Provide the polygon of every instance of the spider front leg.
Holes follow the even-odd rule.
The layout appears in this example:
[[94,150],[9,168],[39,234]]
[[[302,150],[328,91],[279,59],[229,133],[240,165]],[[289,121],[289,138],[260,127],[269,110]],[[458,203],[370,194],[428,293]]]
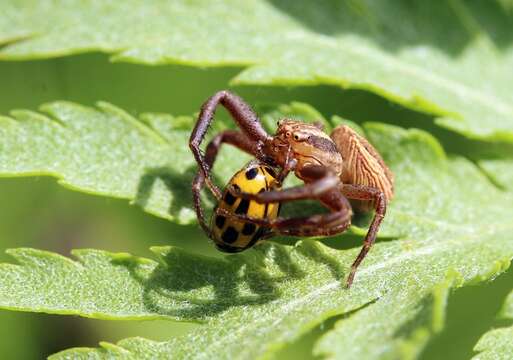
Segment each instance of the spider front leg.
[[343,184],[341,189],[343,194],[350,199],[370,201],[374,203],[375,209],[375,215],[372,221],[366,236],[364,240],[364,244],[360,252],[352,265],[350,274],[349,275],[346,284],[348,288],[351,286],[357,269],[374,243],[381,223],[386,213],[387,199],[384,192],[376,188],[360,185]]
[[[207,168],[207,176],[211,170],[223,143],[230,144],[250,154],[252,154],[259,149],[255,149],[256,143],[248,141],[245,135],[239,131],[227,130],[215,136],[207,145],[203,161]],[[210,234],[210,229],[205,219],[205,215],[201,205],[201,201],[200,194],[205,184],[206,178],[204,173],[200,168],[193,180],[192,188],[193,202],[199,224],[205,232],[206,234]],[[221,191],[212,181],[210,189],[218,201],[222,198]]]
[[292,218],[262,219],[254,219],[250,217],[233,214],[232,216],[244,221],[248,221],[272,229],[274,233],[295,236],[330,236],[344,231],[351,224],[352,210],[348,200],[339,192],[340,181],[337,177],[328,173],[327,169],[319,166],[310,166],[299,171],[310,178],[316,177],[319,179],[304,185],[283,190],[262,192],[257,194],[237,193],[233,195],[249,200],[264,204],[269,203],[280,203],[298,200],[318,200],[331,211],[330,213],[313,215],[308,217]]
[[[208,174],[212,164],[208,164],[205,158],[201,153],[200,146],[214,117],[216,108],[220,103],[227,109],[242,131],[248,149],[255,152],[251,154],[257,157],[262,156],[258,150],[264,142],[269,142],[271,138],[264,130],[257,116],[254,112],[241,98],[234,94],[227,91],[220,91],[208,99],[202,106],[196,125],[191,134],[189,145],[192,152],[202,172],[208,187],[217,198],[220,194],[218,190],[216,193],[216,187]],[[245,145],[238,141],[234,145],[244,150]]]
[[[329,236],[335,235],[344,231],[351,225],[351,217],[352,213],[349,202],[346,208],[326,214],[313,215],[306,217],[280,218],[273,219],[261,218],[257,218],[241,214],[237,214],[221,209],[216,209],[216,213],[235,220],[252,223],[259,226],[267,228],[271,230],[264,238],[268,238],[279,234],[282,235],[302,237]],[[343,205],[343,201],[339,204]]]

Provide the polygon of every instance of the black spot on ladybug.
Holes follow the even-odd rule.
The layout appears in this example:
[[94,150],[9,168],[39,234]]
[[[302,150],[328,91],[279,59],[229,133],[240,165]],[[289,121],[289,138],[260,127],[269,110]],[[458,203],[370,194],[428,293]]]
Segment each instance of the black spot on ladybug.
[[225,223],[226,219],[227,218],[221,215],[217,215],[215,219],[215,223],[218,228],[221,229],[222,229]]
[[243,228],[242,230],[242,234],[245,235],[249,235],[253,234],[256,229],[256,228],[255,224],[249,223],[245,223]]
[[234,204],[236,200],[236,197],[235,197],[228,191],[227,190],[224,196],[224,201],[230,206]]
[[238,233],[236,229],[230,226],[224,231],[224,232],[221,237],[224,242],[227,243],[232,243],[236,241],[238,237]]
[[251,180],[255,178],[258,174],[258,168],[251,168],[245,172],[245,175],[248,180]]
[[245,199],[242,199],[237,207],[235,211],[236,214],[247,214],[249,207],[250,203],[249,200]]
[[276,174],[274,170],[275,169],[273,169],[270,167],[265,167],[265,170],[274,178],[276,178]]

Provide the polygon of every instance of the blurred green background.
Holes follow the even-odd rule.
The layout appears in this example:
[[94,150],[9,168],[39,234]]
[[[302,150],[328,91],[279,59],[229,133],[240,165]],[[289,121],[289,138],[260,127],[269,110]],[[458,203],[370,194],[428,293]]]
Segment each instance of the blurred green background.
[[[157,245],[175,245],[194,251],[218,256],[196,226],[179,226],[147,214],[125,201],[86,195],[61,188],[52,178],[22,178],[18,179],[0,179],[0,248],[33,247],[68,255],[72,248],[92,248],[128,252],[143,256],[151,256],[147,247]],[[92,106],[98,100],[105,100],[135,114],[143,112],[165,112],[178,115],[195,113],[203,101],[216,90],[229,87],[229,80],[241,69],[235,68],[202,69],[178,66],[143,67],[137,65],[110,63],[106,55],[89,54],[58,59],[32,62],[0,62],[0,114],[6,114],[12,109],[22,108],[35,109],[46,101],[69,100]],[[188,331],[198,325],[163,321],[130,322],[93,320],[74,317],[0,311],[0,359],[36,359],[73,346],[95,346],[100,341],[114,342],[126,337],[144,334],[147,338],[163,340]],[[456,135],[435,128],[429,116],[410,111],[363,91],[344,91],[330,86],[293,88],[253,87],[231,88],[251,102],[280,102],[301,101],[310,103],[328,117],[334,114],[359,122],[370,121],[392,122],[407,127],[420,127],[436,133],[449,153],[470,151],[460,144],[453,146]],[[465,359],[472,355],[472,348],[480,336],[491,327],[501,325],[495,318],[504,298],[511,288],[513,274],[511,270],[493,282],[456,291],[450,298],[446,329],[431,342],[423,354],[423,359]],[[334,317],[304,336],[294,345],[283,350],[278,358],[303,358],[320,334],[335,323]],[[11,261],[2,251],[0,261]]]

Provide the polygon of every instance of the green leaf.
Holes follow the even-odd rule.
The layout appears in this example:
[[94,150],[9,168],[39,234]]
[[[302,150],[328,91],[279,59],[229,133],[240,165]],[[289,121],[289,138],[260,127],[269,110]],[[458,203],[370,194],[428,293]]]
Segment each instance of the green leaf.
[[156,342],[139,338],[122,340],[117,345],[102,343],[99,349],[73,349],[57,354],[54,358],[119,356],[137,358],[167,357],[246,358],[273,357],[277,350],[291,343],[330,316],[344,314],[343,318],[316,343],[314,353],[343,358],[411,358],[418,354],[431,335],[443,327],[445,303],[450,288],[488,280],[504,270],[513,256],[511,209],[512,196],[495,188],[473,163],[459,157],[447,158],[437,141],[427,133],[417,130],[407,130],[380,124],[369,124],[364,127],[368,137],[379,149],[396,174],[397,194],[387,214],[382,233],[397,239],[379,241],[363,264],[350,291],[343,288],[343,280],[358,249],[335,250],[315,241],[302,241],[294,247],[266,244],[243,254],[217,259],[188,254],[175,248],[156,248],[160,262],[94,250],[82,250],[75,253],[80,262],[71,261],[61,256],[34,250],[12,250],[20,265],[3,264],[0,269],[0,306],[11,309],[73,314],[102,318],[162,318],[205,322],[196,330],[165,342]]
[[[11,117],[0,117],[0,176],[23,176],[46,175],[57,177],[62,185],[75,190],[93,194],[127,199],[152,214],[184,224],[193,222],[197,219],[192,208],[191,181],[198,168],[189,149],[188,141],[193,123],[192,117],[175,117],[163,114],[144,114],[137,118],[110,104],[103,102],[98,103],[98,110],[68,102],[61,101],[40,106],[41,113],[23,110],[11,111]],[[220,184],[225,183],[231,176],[250,157],[232,148],[221,152],[214,170]],[[295,116],[307,120],[321,120],[330,125],[317,111],[305,104],[295,103],[289,105],[283,105],[268,114],[263,113],[263,117],[273,128],[277,119],[283,116]],[[214,129],[225,128],[226,124],[221,119],[214,123]]]
[[513,291],[512,291],[507,298],[501,314],[504,318],[513,319]]
[[508,328],[501,328],[492,330],[485,334],[479,341],[475,347],[474,350],[480,353],[473,357],[474,360],[507,360],[511,359],[511,354],[513,354],[513,326]]
[[[56,102],[40,107],[45,115],[29,111],[13,111],[10,117],[0,117],[0,174],[5,176],[50,175],[59,178],[59,183],[70,188],[90,193],[129,199],[152,214],[186,223],[194,219],[191,205],[189,185],[196,168],[187,145],[192,119],[175,118],[164,115],[145,115],[141,117],[146,123],[107,103],[98,103],[98,110],[64,102]],[[181,121],[187,122],[185,129],[179,125]]]
[[[511,358],[511,354],[513,354],[513,326],[505,328],[500,328],[491,330],[482,336],[474,348],[474,350],[480,353],[473,357],[474,360],[500,360],[502,359],[507,360]],[[513,319],[513,290],[507,298],[504,305],[501,315],[504,318],[509,320]]]
[[482,160],[478,161],[479,166],[488,174],[495,183],[501,187],[510,191],[513,191],[513,160],[504,158],[505,159],[492,159]]
[[77,0],[55,3],[49,0],[20,2],[12,0],[0,3],[0,43],[13,42],[0,51],[0,58],[10,60],[44,58],[94,51],[113,53],[113,60],[149,64],[179,63],[204,66],[241,65],[248,67],[234,81],[238,84],[314,85],[327,84],[370,91],[411,108],[439,116],[438,124],[475,138],[513,140],[513,111],[511,90],[513,58],[512,37],[513,14],[507,1],[471,1],[453,0],[446,2],[407,1],[385,2],[348,0],[323,2],[264,0],[209,2],[200,1],[142,2],[134,0],[110,3],[95,1],[84,2]]

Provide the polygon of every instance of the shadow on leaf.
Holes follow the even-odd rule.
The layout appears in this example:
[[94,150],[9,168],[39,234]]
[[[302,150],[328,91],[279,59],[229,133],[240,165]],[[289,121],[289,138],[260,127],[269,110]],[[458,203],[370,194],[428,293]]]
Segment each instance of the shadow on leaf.
[[[173,197],[170,203],[168,213],[173,216],[179,213],[180,210],[185,207],[190,207],[192,202],[191,189],[190,185],[195,174],[195,167],[190,167],[183,173],[179,173],[170,167],[161,167],[149,168],[141,178],[137,189],[137,193],[134,202],[143,208],[147,206],[153,190],[157,181],[162,181],[166,188],[171,194]],[[181,196],[173,196],[178,193]]]
[[[143,301],[149,311],[179,318],[184,318],[194,320],[203,320],[226,310],[231,307],[263,304],[278,298],[280,294],[276,284],[290,277],[297,278],[301,273],[281,245],[265,244],[252,251],[241,254],[227,255],[220,259],[188,253],[178,248],[159,248],[154,250],[159,254],[160,260],[159,265],[148,275],[141,272],[140,264],[130,259],[113,260],[115,264],[126,267],[132,275],[144,288]],[[274,250],[273,258],[283,274],[272,274],[266,268],[264,263],[265,253]]]
[[292,254],[297,250],[296,254],[312,262],[325,265],[337,280],[344,278],[343,265],[325,252],[313,240],[300,243],[291,251],[286,246],[269,243],[258,245],[253,249],[240,254],[226,255],[221,258],[209,257],[190,253],[175,247],[154,248],[153,251],[158,254],[160,260],[158,264],[150,273],[134,258],[114,259],[113,264],[127,268],[133,278],[143,286],[143,301],[148,311],[181,319],[200,321],[208,319],[233,307],[246,306],[257,306],[278,299],[282,294],[279,288],[281,284],[304,278],[306,274],[302,266],[304,262]]
[[[170,195],[171,199],[167,212],[170,216],[175,217],[179,215],[182,209],[192,209],[192,194],[191,185],[198,168],[194,165],[189,167],[183,172],[179,172],[168,166],[148,168],[140,179],[134,201],[134,203],[144,208],[148,207],[154,191],[156,191],[156,185],[159,181],[163,183]],[[203,191],[203,207],[207,212],[213,209],[214,198],[209,191]],[[215,174],[212,174],[214,181],[218,184],[222,183]]]
[[330,271],[332,275],[336,280],[340,280],[344,279],[344,272],[342,264],[334,257],[330,255],[325,251],[323,251],[318,243],[313,240],[308,241],[303,241],[297,248],[300,253],[305,256],[309,258],[319,264],[327,266]]

